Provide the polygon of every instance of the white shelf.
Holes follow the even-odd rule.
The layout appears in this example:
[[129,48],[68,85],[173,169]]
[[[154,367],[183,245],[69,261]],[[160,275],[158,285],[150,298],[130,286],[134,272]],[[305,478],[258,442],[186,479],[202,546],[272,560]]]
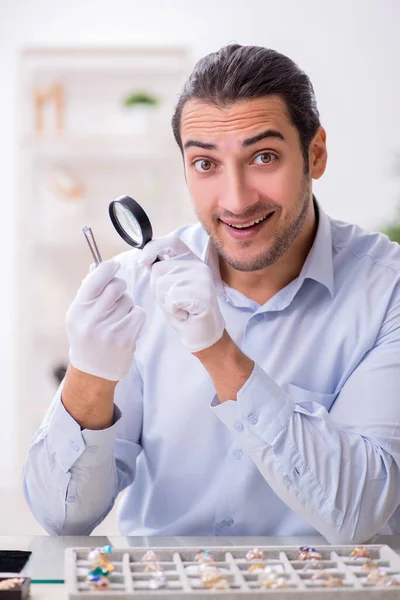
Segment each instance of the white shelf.
[[[155,236],[163,235],[181,225],[187,214],[193,219],[182,171],[182,157],[171,130],[170,119],[182,85],[189,72],[189,55],[185,48],[160,48],[33,49],[22,52],[20,57],[18,123],[19,174],[17,221],[19,240],[16,251],[17,285],[16,360],[17,422],[21,462],[25,458],[26,440],[32,436],[56,390],[56,384],[51,374],[54,364],[67,359],[68,345],[65,329],[65,314],[93,260],[80,228],[86,223],[92,227],[103,261],[130,249],[114,231],[108,216],[108,201],[126,192],[142,203],[152,223]],[[122,103],[125,94],[142,88],[160,99],[160,103],[149,119],[138,122]],[[60,84],[64,93],[58,103],[54,98],[42,105],[37,92],[45,96],[54,83]],[[76,182],[76,198],[68,198],[68,191]]]
[[159,46],[125,47],[59,48],[49,47],[24,49],[21,54],[22,61],[28,72],[36,72],[39,68],[41,73],[46,73],[52,70],[61,73],[68,72],[74,74],[85,72],[94,73],[100,72],[106,76],[121,72],[129,74],[140,72],[150,73],[150,75],[156,75],[162,73],[174,73],[180,75],[193,65],[188,56],[187,49],[182,46]]
[[42,158],[76,157],[89,159],[94,158],[110,158],[135,160],[144,160],[156,156],[161,157],[165,160],[176,160],[180,155],[180,151],[171,133],[170,136],[151,135],[141,136],[128,135],[112,136],[87,136],[83,137],[75,136],[23,136],[19,144],[20,148]]

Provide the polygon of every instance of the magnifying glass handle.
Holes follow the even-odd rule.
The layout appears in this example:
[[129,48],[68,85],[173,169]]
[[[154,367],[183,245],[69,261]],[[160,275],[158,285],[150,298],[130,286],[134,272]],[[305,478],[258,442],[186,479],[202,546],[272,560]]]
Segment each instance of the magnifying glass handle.
[[95,263],[97,267],[102,261],[102,259],[95,240],[92,230],[89,226],[85,225],[82,229]]

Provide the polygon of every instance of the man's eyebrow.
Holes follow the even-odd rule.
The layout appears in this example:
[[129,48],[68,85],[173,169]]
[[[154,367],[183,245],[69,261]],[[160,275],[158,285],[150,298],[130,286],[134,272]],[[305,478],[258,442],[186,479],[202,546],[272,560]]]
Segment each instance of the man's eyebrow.
[[190,147],[198,147],[207,150],[215,150],[217,149],[216,145],[208,143],[201,142],[196,140],[191,140],[189,139],[184,145],[184,149],[186,149]]
[[[285,141],[285,138],[281,132],[272,129],[268,129],[250,138],[245,139],[242,143],[242,147],[247,147],[252,145],[264,139],[268,138],[272,138],[279,139]],[[197,147],[201,148],[205,150],[217,150],[217,146],[215,144],[207,143],[196,140],[188,139],[184,145],[184,149],[191,147]]]
[[285,141],[285,138],[282,133],[277,130],[269,129],[263,132],[256,135],[250,138],[245,139],[242,144],[245,147],[247,147],[267,138],[272,138],[279,139]]

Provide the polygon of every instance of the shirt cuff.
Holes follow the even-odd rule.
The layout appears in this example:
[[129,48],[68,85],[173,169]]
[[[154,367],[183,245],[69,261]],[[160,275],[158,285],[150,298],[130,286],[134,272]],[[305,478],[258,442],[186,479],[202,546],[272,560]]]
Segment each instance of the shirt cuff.
[[279,434],[294,412],[295,404],[288,394],[260,367],[256,363],[249,378],[238,392],[236,401],[227,401],[217,405],[214,398],[211,404],[213,411],[228,428],[234,433],[245,431],[256,435],[266,443],[272,445]]
[[75,464],[82,466],[93,466],[101,464],[111,455],[116,435],[116,425],[121,416],[121,410],[114,404],[113,425],[107,429],[99,430],[81,430],[80,426],[67,411],[62,402],[60,393],[46,427],[46,436],[49,449],[54,458],[62,467],[64,472],[68,472]]

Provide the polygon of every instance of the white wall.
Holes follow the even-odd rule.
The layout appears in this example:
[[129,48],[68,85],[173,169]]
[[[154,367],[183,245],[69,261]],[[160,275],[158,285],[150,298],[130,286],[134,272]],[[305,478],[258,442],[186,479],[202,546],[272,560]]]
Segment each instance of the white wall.
[[69,46],[157,44],[189,45],[195,59],[230,42],[269,46],[289,55],[310,75],[315,87],[323,124],[327,129],[330,158],[327,172],[316,188],[319,199],[330,214],[376,229],[393,213],[395,204],[400,195],[400,178],[394,176],[395,156],[400,154],[400,119],[398,109],[400,105],[400,3],[396,0],[259,0],[202,0],[198,2],[183,0],[111,0],[0,0],[0,183],[2,196],[0,226],[1,282],[0,309],[0,379],[2,384],[1,403],[0,472],[3,485],[20,479],[19,466],[13,464],[10,450],[13,445],[13,421],[19,417],[13,414],[12,368],[13,342],[13,274],[15,266],[13,260],[15,200],[18,177],[16,170],[16,75],[18,50],[28,46]]

